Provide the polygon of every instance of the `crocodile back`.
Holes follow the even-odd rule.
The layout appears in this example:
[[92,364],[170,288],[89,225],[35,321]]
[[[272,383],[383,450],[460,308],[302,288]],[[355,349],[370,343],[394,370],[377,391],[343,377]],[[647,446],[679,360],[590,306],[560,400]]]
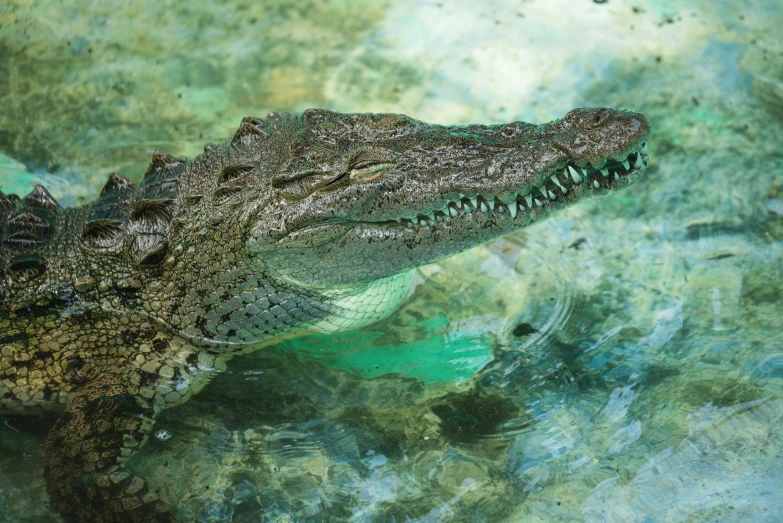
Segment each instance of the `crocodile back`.
[[179,177],[186,167],[185,159],[156,153],[141,183],[137,186],[115,173],[110,175],[98,199],[89,205],[76,208],[62,208],[47,190],[40,185],[23,198],[0,193],[0,412],[29,412],[44,409],[62,409],[73,390],[78,390],[97,368],[101,373],[126,367],[128,358],[139,353],[141,346],[156,348],[161,352],[154,357],[166,359],[168,337],[145,323],[144,298],[139,295],[140,282],[160,272],[160,262],[167,253],[171,222],[177,204]]
[[178,202],[179,177],[186,167],[186,158],[179,158],[156,152],[138,188],[117,173],[111,174],[99,197],[90,207],[80,238],[80,247],[97,256],[124,256],[129,264],[142,267],[156,265],[167,254],[169,227]]
[[22,198],[0,192],[0,304],[0,316],[12,309],[19,310],[33,306],[50,306],[61,298],[68,299],[80,293],[86,298],[97,283],[89,267],[123,268],[126,274],[159,264],[167,252],[170,223],[178,203],[179,177],[186,167],[186,160],[156,152],[141,182],[138,187],[115,172],[110,175],[97,200],[87,206],[75,209],[63,209],[43,186],[37,185],[30,194]]
[[33,284],[47,269],[46,253],[53,239],[57,236],[60,225],[59,217],[62,210],[58,203],[43,186],[38,185],[24,199],[14,195],[6,195],[0,192],[0,289],[4,290],[0,295],[0,299],[8,300],[11,293],[20,293]]

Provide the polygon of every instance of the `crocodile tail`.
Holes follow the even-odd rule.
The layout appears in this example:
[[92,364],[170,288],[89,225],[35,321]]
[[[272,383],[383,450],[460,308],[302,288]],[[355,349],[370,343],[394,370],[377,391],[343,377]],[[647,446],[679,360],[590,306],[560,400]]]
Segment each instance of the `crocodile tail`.
[[118,380],[104,375],[99,382],[85,386],[72,399],[67,410],[58,421],[47,438],[45,457],[45,476],[53,507],[69,522],[152,522],[159,523],[175,521],[165,505],[150,489],[145,480],[128,472],[123,464],[145,441],[154,424],[155,409],[141,399],[126,392]]

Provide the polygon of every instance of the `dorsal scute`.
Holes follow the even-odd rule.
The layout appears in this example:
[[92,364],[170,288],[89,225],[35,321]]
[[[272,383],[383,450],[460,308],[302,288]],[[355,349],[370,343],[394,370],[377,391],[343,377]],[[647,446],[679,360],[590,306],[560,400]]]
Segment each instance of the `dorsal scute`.
[[129,216],[127,242],[127,250],[130,260],[133,264],[142,268],[151,268],[161,263],[168,253],[169,236],[172,232],[171,225],[175,209],[175,200],[170,198],[149,200],[138,200],[133,210]]
[[137,201],[130,215],[130,219],[134,222],[149,227],[154,227],[164,225],[170,222],[173,216],[175,203],[174,198],[161,198],[159,199],[142,199]]
[[271,133],[267,121],[254,117],[244,117],[241,122],[231,141],[232,146],[248,145],[254,142],[268,139]]
[[14,232],[21,232],[19,231],[40,233],[44,234],[50,232],[51,226],[44,220],[40,217],[28,212],[25,212],[17,215],[7,221],[9,231]]
[[23,200],[25,204],[31,207],[44,208],[56,208],[60,207],[58,203],[44,186],[38,184]]
[[6,195],[0,191],[0,278],[13,284],[24,286],[33,282],[47,271],[46,249],[57,232],[58,222],[58,214],[63,210],[55,199],[43,185],[36,185],[30,193],[21,199],[15,194]]
[[0,218],[2,218],[13,208],[15,204],[7,195],[0,191]]
[[218,177],[218,184],[221,185],[234,184],[241,178],[254,169],[254,166],[246,164],[231,164],[223,167]]
[[119,220],[97,218],[88,220],[85,224],[81,236],[81,241],[83,246],[95,251],[102,252],[118,252],[121,246],[121,241],[125,231],[123,222]]
[[185,167],[187,159],[183,157],[177,157],[157,151],[153,155],[142,181],[142,186],[146,187],[161,182],[175,180]]
[[187,159],[183,157],[176,157],[160,152],[155,152],[142,181],[140,187],[139,199],[151,200],[158,199],[176,199],[179,191],[179,176],[184,172],[187,165]]
[[115,172],[110,174],[105,185],[102,189],[100,196],[103,197],[113,194],[122,193],[134,189],[135,187],[131,182],[118,173]]
[[138,233],[133,238],[130,246],[129,251],[134,263],[141,266],[149,267],[157,265],[163,261],[168,252],[168,246],[169,242],[168,238],[165,234],[157,233]]
[[91,206],[91,211],[88,218],[88,222],[95,220],[111,220],[120,222],[124,222],[134,199],[134,190],[137,188],[131,182],[117,173],[111,173],[108,178],[107,181],[102,189],[99,197]]
[[2,242],[13,251],[28,252],[38,249],[44,245],[49,238],[52,227],[45,219],[30,212],[21,212],[23,213],[13,215],[5,222],[4,232]]
[[116,172],[110,174],[97,200],[92,204],[80,237],[81,245],[91,251],[106,253],[118,253],[122,245],[121,241],[126,231],[126,223],[128,215],[131,211],[137,189],[135,185]]
[[129,222],[128,252],[133,263],[144,268],[152,267],[161,263],[168,252],[170,226],[179,202],[179,178],[187,166],[187,158],[177,157],[156,151],[153,156],[140,186],[141,190],[128,216]]
[[32,255],[19,256],[9,262],[7,269],[7,276],[15,283],[19,283],[24,284],[32,282],[40,277],[46,272],[47,266],[46,260],[42,256]]
[[167,253],[170,224],[176,210],[179,194],[179,177],[186,169],[187,159],[155,151],[140,184],[136,186],[117,173],[111,173],[101,192],[101,196],[93,205],[82,232],[82,246],[94,252],[121,256],[135,266],[149,267],[160,263]]

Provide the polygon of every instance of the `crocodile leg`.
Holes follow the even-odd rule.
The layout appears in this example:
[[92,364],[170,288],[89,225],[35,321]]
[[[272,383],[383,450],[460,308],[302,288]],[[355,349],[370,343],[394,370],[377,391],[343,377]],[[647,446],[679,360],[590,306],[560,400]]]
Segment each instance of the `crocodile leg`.
[[138,396],[130,394],[121,384],[118,376],[104,376],[99,383],[87,384],[72,398],[67,410],[58,421],[47,438],[45,458],[45,477],[53,506],[69,522],[168,522],[174,520],[165,504],[152,493],[144,480],[125,470],[125,462],[146,440],[154,424],[155,409]]

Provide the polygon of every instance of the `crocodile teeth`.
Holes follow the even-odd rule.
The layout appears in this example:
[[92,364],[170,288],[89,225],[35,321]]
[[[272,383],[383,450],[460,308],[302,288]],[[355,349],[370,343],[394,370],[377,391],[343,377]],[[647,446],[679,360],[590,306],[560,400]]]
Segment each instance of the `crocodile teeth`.
[[568,168],[570,174],[575,184],[576,183],[581,183],[581,180],[582,181],[580,176],[574,168],[569,165]]
[[509,193],[501,193],[505,197],[498,196],[495,198],[496,202],[502,203],[508,206],[516,201],[517,195],[516,193],[511,192]]
[[567,189],[563,186],[561,184],[556,175],[552,175],[550,178],[555,185],[565,194],[567,194]]
[[[645,141],[637,151],[631,153],[620,163],[626,171],[623,175],[619,168],[611,170],[607,167],[607,159],[599,159],[593,164],[582,167],[567,165],[562,172],[564,179],[560,179],[557,173],[550,174],[549,179],[555,188],[547,188],[546,182],[541,186],[532,186],[530,192],[526,195],[505,191],[500,196],[476,194],[472,199],[459,192],[459,199],[451,202],[454,193],[444,197],[446,203],[441,209],[425,214],[388,220],[381,223],[386,226],[397,225],[408,228],[427,227],[458,217],[462,213],[467,214],[477,210],[484,213],[495,212],[504,215],[507,211],[513,221],[519,213],[524,213],[535,206],[544,207],[547,200],[558,200],[558,190],[567,195],[570,183],[580,184],[584,182],[590,183],[595,190],[606,188],[596,179],[591,180],[591,176],[596,176],[599,171],[602,177],[607,177],[611,174],[614,180],[619,182],[622,176],[642,167],[647,159],[647,145]],[[534,194],[537,189],[539,196]],[[612,165],[616,165],[612,159]]]

